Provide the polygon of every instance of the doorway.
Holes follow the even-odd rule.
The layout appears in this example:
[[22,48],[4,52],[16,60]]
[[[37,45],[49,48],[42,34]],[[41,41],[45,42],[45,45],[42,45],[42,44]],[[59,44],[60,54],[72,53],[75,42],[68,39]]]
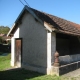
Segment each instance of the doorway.
[[22,39],[21,38],[17,38],[15,41],[15,66],[20,67],[21,67],[22,59]]

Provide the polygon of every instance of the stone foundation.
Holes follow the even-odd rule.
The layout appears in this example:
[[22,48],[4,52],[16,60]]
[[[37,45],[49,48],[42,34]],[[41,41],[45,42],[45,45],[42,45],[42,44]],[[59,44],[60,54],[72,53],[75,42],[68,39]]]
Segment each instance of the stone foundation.
[[79,68],[80,68],[80,61],[76,62],[70,64],[64,65],[59,67],[59,75],[62,75],[75,70]]
[[45,74],[50,75],[51,75],[51,68],[49,68],[38,66],[27,64],[22,64],[22,68],[24,68],[28,70],[34,71]]
[[76,62],[65,65],[57,67],[55,67],[53,66],[51,70],[51,75],[55,75],[59,76],[67,73],[75,70],[80,68],[80,61]]
[[[26,68],[25,69],[34,71],[45,74],[50,75],[55,75],[59,76],[67,73],[75,70],[80,68],[80,61],[72,63],[66,65],[60,66],[59,67],[51,66],[51,68],[42,67],[29,65],[30,64],[24,65],[26,64],[22,64],[22,68]],[[13,64],[13,66],[14,66],[14,65]]]

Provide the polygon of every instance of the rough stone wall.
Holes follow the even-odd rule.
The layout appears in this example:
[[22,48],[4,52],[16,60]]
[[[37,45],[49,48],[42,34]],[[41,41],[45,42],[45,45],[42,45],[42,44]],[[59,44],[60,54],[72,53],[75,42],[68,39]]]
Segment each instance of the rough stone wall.
[[46,69],[47,65],[47,31],[46,31],[44,26],[42,25],[41,24],[41,23],[35,20],[35,19],[31,14],[27,13],[26,13],[23,18],[22,20],[22,24],[20,26],[20,38],[22,38],[22,64],[27,66],[27,65],[35,67],[45,67]]
[[76,54],[74,55],[70,55],[60,56],[59,58],[61,66],[62,65],[64,65],[72,63],[79,61],[80,61],[80,54]]
[[22,20],[22,24],[18,25],[19,27],[14,34],[14,36],[12,38],[12,55],[11,60],[12,58],[11,63],[14,67],[15,65],[15,38],[22,38],[22,54],[21,58],[22,62],[21,67],[25,68],[29,70],[32,70],[37,71],[43,73],[50,74],[52,73],[51,69],[52,71],[52,65],[51,65],[54,61],[54,54],[56,50],[56,35],[53,31],[53,33],[48,33],[48,32],[43,25],[44,25],[44,23],[42,24],[35,19],[32,15],[27,12],[26,12],[23,17]]

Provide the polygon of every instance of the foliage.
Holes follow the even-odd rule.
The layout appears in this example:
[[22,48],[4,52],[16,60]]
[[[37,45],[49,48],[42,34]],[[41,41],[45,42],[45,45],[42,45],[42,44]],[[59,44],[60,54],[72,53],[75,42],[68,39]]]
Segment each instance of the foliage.
[[[7,26],[0,26],[0,34],[2,34],[6,36],[6,35],[9,31],[11,29]],[[5,38],[4,40],[3,36],[0,36],[0,44],[2,44],[6,43]]]
[[0,26],[0,35],[2,33],[3,34],[7,34],[9,32],[10,28],[7,26]]
[[8,43],[8,45],[11,45],[11,40],[9,40]]
[[0,45],[3,41],[2,37],[1,36],[0,39]]
[[0,44],[2,44],[6,43],[5,38],[4,40],[2,36],[0,36]]

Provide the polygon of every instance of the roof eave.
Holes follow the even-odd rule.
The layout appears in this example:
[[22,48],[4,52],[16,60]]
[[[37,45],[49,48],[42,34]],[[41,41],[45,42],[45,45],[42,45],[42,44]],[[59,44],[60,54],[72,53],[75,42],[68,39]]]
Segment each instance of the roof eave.
[[7,36],[11,36],[10,35],[13,30],[13,29],[15,26],[20,17],[24,11],[26,6],[22,9],[22,11],[21,12],[15,21],[12,27],[8,33]]
[[69,35],[73,36],[77,36],[80,37],[80,34],[73,33],[71,32],[60,30],[55,30],[56,33],[60,33]]
[[37,15],[36,17],[36,14],[31,10],[32,9],[27,6],[25,6],[19,15],[15,22],[13,26],[8,33],[7,36],[11,36],[10,35],[12,32],[14,28],[20,17],[21,16],[25,9],[31,14],[32,14],[32,16],[36,18],[39,22],[43,24],[44,23],[44,26],[51,32],[52,32],[52,28],[47,24],[45,24],[45,22],[43,22],[40,18],[39,19]]
[[16,24],[15,22],[12,27],[9,32],[8,31],[7,37],[9,37],[12,31]]
[[51,25],[46,22],[44,22],[44,26],[47,27],[45,28],[51,32],[57,30],[52,26],[54,25]]

